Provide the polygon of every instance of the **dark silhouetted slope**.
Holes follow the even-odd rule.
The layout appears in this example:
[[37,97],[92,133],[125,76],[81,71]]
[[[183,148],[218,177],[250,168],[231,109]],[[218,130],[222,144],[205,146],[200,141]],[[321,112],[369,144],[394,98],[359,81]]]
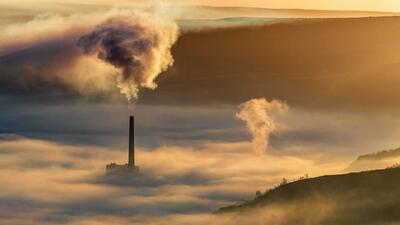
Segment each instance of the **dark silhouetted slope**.
[[400,157],[400,148],[396,148],[398,149],[386,150],[380,151],[375,153],[362,155],[358,157],[357,161],[368,160],[379,160],[396,157]]
[[400,161],[400,148],[395,149],[379,151],[374,153],[362,155],[360,156],[353,162],[350,165],[347,169],[347,171],[362,171],[376,169],[381,169],[389,167],[398,164]]
[[[260,218],[265,213],[269,212],[277,207],[281,207],[288,216],[297,213],[290,210],[297,209],[301,211],[296,217],[302,221],[306,221],[316,217],[322,218],[316,224],[385,224],[400,221],[400,215],[399,211],[400,207],[400,168],[393,168],[389,169],[365,172],[326,176],[303,180],[283,185],[260,196],[255,199],[238,205],[234,205],[222,208],[217,212],[222,213],[240,213],[240,216],[246,216],[247,213],[258,210]],[[295,220],[288,220],[289,225]],[[302,205],[296,209],[295,205]],[[319,216],[322,212],[325,216]]]

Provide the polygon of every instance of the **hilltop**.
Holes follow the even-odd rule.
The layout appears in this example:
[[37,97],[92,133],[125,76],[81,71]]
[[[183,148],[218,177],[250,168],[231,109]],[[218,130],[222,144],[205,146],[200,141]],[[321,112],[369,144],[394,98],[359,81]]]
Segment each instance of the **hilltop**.
[[226,7],[204,6],[179,6],[180,12],[179,19],[218,19],[232,17],[258,17],[281,18],[344,18],[367,17],[396,16],[400,14],[396,12],[370,11],[357,11],[335,10],[302,9],[288,9],[249,7]]
[[217,214],[234,213],[238,213],[239,217],[245,217],[247,213],[258,212],[257,217],[264,217],[266,214],[281,208],[281,217],[285,218],[284,224],[303,224],[301,223],[313,224],[382,224],[400,221],[400,215],[397,210],[400,205],[400,168],[392,168],[388,169],[364,172],[325,176],[302,180],[282,185],[259,196],[253,200],[219,209]]
[[353,162],[350,165],[346,170],[349,171],[358,171],[376,169],[381,169],[386,168],[390,166],[397,165],[400,161],[400,148],[395,148],[397,149],[385,150],[379,151],[374,153],[362,155],[360,156]]
[[400,148],[395,148],[397,149],[385,150],[379,151],[374,153],[362,155],[357,158],[357,161],[370,160],[379,160],[396,157],[400,157]]

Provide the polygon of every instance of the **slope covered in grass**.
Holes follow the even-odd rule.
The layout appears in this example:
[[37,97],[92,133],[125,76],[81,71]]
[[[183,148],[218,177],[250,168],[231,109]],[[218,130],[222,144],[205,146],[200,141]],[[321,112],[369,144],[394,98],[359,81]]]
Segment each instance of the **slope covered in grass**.
[[270,214],[280,208],[280,216],[285,219],[284,224],[381,224],[392,223],[400,221],[400,215],[399,211],[400,207],[400,168],[390,168],[392,169],[378,170],[365,172],[326,176],[303,180],[294,182],[280,186],[250,201],[241,204],[229,206],[219,209],[218,213],[238,213],[241,217],[245,217],[249,214],[257,212],[254,216],[265,219],[265,215]]

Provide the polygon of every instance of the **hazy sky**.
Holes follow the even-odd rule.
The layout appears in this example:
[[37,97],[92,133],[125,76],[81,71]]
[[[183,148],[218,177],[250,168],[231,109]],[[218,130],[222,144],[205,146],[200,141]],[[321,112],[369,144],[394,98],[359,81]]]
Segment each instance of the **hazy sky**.
[[[205,5],[220,6],[241,6],[252,7],[275,8],[293,8],[316,9],[341,10],[356,10],[379,11],[400,11],[400,2],[397,0],[339,0],[332,1],[326,0],[304,0],[300,1],[296,0],[173,0],[171,1],[162,1],[160,2],[167,3],[175,2],[183,4]],[[67,3],[94,4],[109,4],[113,5],[126,4],[133,4],[145,1],[114,0],[71,0]],[[16,3],[9,3],[9,1],[1,0],[0,3],[5,4],[23,4],[30,3],[34,4],[45,3],[64,3],[67,1],[55,0],[21,0]]]
[[[0,224],[57,225],[107,224],[210,225],[260,224],[252,222],[209,221],[208,214],[214,210],[254,196],[255,191],[272,188],[285,177],[291,181],[307,174],[312,177],[344,172],[358,155],[400,147],[400,94],[398,90],[400,65],[400,17],[392,17],[390,13],[326,12],[312,12],[305,10],[282,10],[210,9],[206,7],[178,7],[146,10],[164,19],[160,14],[184,14],[191,18],[216,18],[239,17],[219,20],[183,21],[193,26],[187,30],[180,19],[181,35],[171,50],[175,63],[157,78],[158,89],[142,91],[135,109],[137,160],[142,176],[121,180],[104,177],[105,165],[111,162],[125,163],[127,152],[128,116],[131,112],[115,81],[116,69],[98,59],[102,54],[84,55],[78,40],[111,19],[130,17],[134,21],[142,20],[130,7],[113,8],[113,5],[135,4],[140,1],[81,0],[0,0]],[[253,151],[252,138],[243,122],[235,118],[239,104],[254,98],[278,99],[289,106],[289,111],[274,121],[277,129],[270,137],[265,153],[258,157]],[[317,1],[285,0],[275,1],[173,0],[174,2],[197,5],[266,7],[271,8],[302,8],[400,11],[400,5],[392,1],[350,0]],[[288,210],[285,204],[277,214],[285,217]],[[258,220],[264,224],[288,224],[284,217],[281,223]],[[135,41],[135,45],[144,48],[147,39]],[[244,18],[255,14],[275,18]]]
[[204,4],[224,6],[233,5],[247,6],[254,7],[277,8],[296,8],[319,9],[326,9],[333,10],[331,9],[350,10],[376,10],[391,11],[400,9],[400,5],[399,1],[393,0],[382,0],[378,1],[374,0],[337,0],[333,1],[325,0],[304,0],[300,1],[296,0],[234,0],[236,1],[228,0],[197,0],[193,2],[200,4]]

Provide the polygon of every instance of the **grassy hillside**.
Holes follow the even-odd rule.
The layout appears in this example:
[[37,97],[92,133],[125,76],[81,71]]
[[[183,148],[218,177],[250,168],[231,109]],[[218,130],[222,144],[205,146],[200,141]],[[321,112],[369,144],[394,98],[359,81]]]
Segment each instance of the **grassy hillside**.
[[385,150],[370,154],[367,154],[359,156],[357,160],[380,160],[388,158],[399,157],[400,157],[400,148],[396,148],[398,149],[386,150]]
[[176,101],[199,102],[240,103],[256,96],[267,96],[271,98],[285,99],[289,105],[320,108],[345,106],[351,108],[360,107],[364,110],[370,106],[376,109],[387,105],[397,105],[399,94],[396,90],[399,82],[400,58],[398,41],[400,37],[400,17],[381,17],[375,18],[340,19],[319,19],[299,20],[262,26],[230,28],[183,33],[173,49],[175,65],[157,80],[160,86],[157,90],[142,93],[146,102],[155,101],[172,103]]
[[[365,111],[369,109],[386,111],[399,106],[398,101],[400,94],[398,90],[400,66],[400,17],[376,17],[370,18],[324,19],[304,19],[268,25],[213,29],[182,33],[173,50],[175,64],[157,79],[159,86],[156,90],[142,91],[141,102],[152,103],[172,104],[176,102],[183,102],[189,104],[238,104],[254,97],[262,97],[285,100],[290,106],[320,110],[346,108]],[[42,46],[40,50],[28,49],[22,53],[0,57],[0,66],[2,74],[0,92],[13,88],[43,91],[45,87],[53,88],[57,86],[51,82],[57,82],[58,77],[38,76],[34,70],[22,70],[21,65],[30,65],[37,61],[46,65],[57,65],[57,61],[68,56],[63,53],[68,49],[75,49],[75,38],[66,44],[53,43]],[[42,55],[53,55],[51,59],[42,60]],[[119,96],[118,89],[115,94]],[[62,88],[63,82],[59,82]]]
[[400,148],[395,149],[379,151],[374,153],[362,155],[360,156],[353,162],[350,165],[347,169],[347,171],[359,171],[375,169],[380,169],[395,165],[399,163],[400,161]]
[[318,10],[296,9],[275,9],[263,8],[241,7],[224,7],[202,6],[181,6],[181,12],[180,17],[184,19],[214,19],[230,17],[264,17],[287,18],[340,18],[363,17],[388,16],[394,16],[400,14],[393,12],[385,12],[363,11],[351,11],[329,10]]
[[290,224],[301,221],[312,221],[313,218],[320,218],[316,224],[385,224],[400,221],[400,213],[398,213],[400,208],[400,168],[392,168],[390,169],[380,170],[340,175],[326,176],[303,180],[283,185],[264,194],[250,201],[240,204],[221,208],[217,213],[224,213],[231,212],[244,214],[257,210],[260,212],[259,216],[278,207],[284,208],[285,218],[294,217],[285,223]]

